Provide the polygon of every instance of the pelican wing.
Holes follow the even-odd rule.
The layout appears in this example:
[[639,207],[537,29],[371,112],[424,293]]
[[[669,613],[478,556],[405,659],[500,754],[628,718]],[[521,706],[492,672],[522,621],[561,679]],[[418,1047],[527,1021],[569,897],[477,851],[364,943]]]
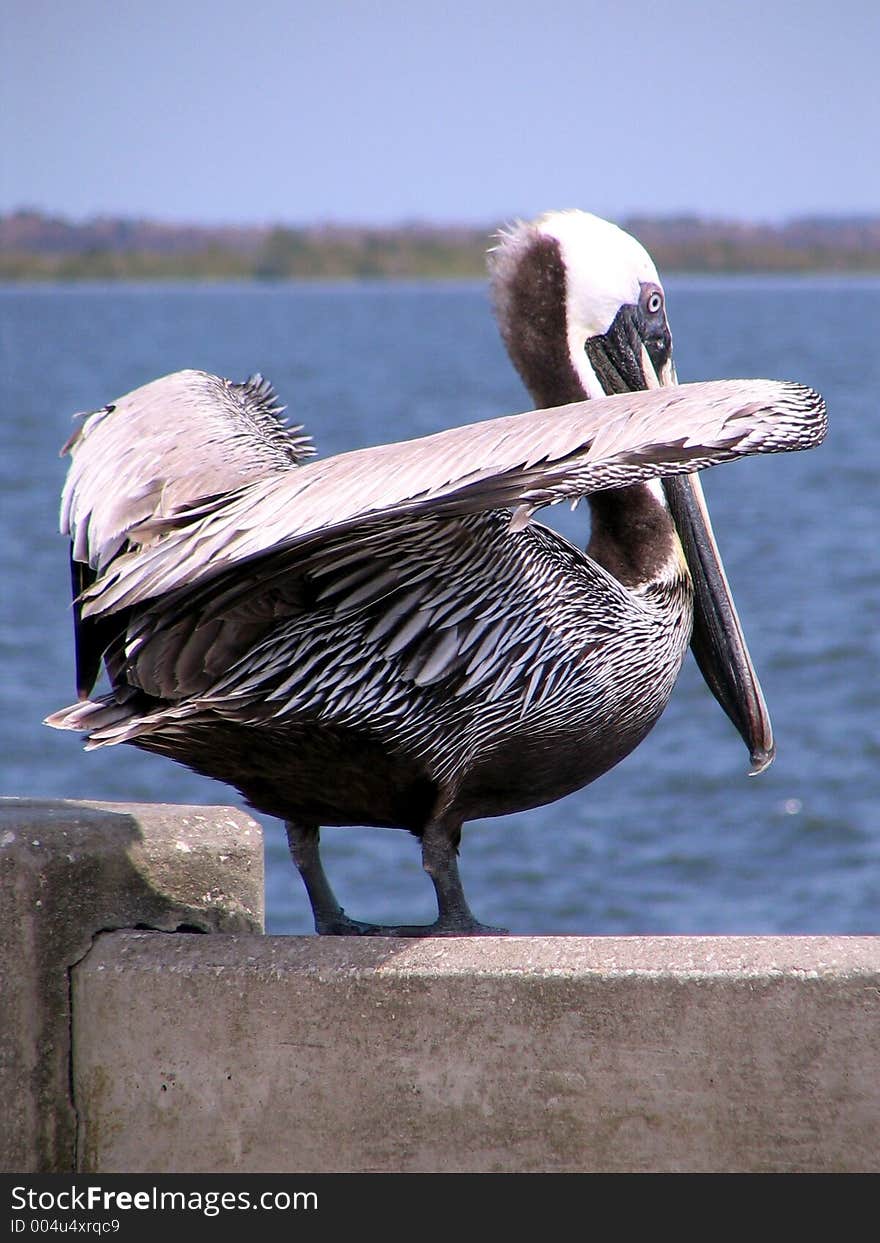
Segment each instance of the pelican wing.
[[[660,476],[690,472],[750,454],[809,448],[823,440],[826,410],[820,395],[802,385],[761,380],[698,383],[625,394],[473,424],[415,440],[347,453],[297,469],[274,472],[223,496],[164,516],[158,509],[146,521],[125,527],[130,550],[116,556],[83,595],[83,616],[102,614],[198,584],[238,564],[264,555],[313,551],[323,538],[377,522],[404,521],[427,513],[453,516],[510,506],[524,516],[543,505]],[[76,480],[65,492],[70,513],[89,513],[89,545],[107,548],[107,533],[95,530],[99,508],[92,494],[99,478],[106,480],[113,467],[105,461],[92,467],[87,437],[81,449],[74,445]],[[167,434],[170,445],[177,428],[171,423]],[[126,444],[125,461],[138,448]]]
[[281,416],[284,410],[270,385],[257,374],[240,385],[201,371],[187,370],[164,377],[134,391],[86,417],[62,449],[73,458],[62,495],[61,530],[73,539],[72,558],[99,572],[113,559],[133,528],[147,519],[168,516],[267,476],[276,476],[315,452],[301,427],[287,427]]

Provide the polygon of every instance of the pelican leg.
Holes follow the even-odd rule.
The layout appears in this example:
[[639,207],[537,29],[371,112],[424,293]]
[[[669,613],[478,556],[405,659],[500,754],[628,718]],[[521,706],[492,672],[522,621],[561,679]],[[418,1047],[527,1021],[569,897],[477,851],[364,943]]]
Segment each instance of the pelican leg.
[[318,826],[286,822],[285,826],[291,855],[305,886],[312,908],[316,932],[320,935],[368,935],[373,926],[350,919],[340,905],[324,871],[320,855],[320,831]]
[[442,820],[430,822],[426,827],[422,839],[422,852],[423,866],[434,884],[438,908],[438,917],[436,922],[420,931],[413,931],[408,935],[504,935],[508,930],[481,924],[473,915],[466,900],[459,874],[457,857],[461,831],[461,822],[451,825]]
[[316,932],[320,935],[343,935],[411,937],[470,935],[503,935],[507,930],[481,924],[474,917],[465,898],[458,870],[457,851],[461,825],[449,826],[441,821],[427,825],[422,838],[423,866],[434,884],[438,908],[438,919],[431,925],[377,925],[351,919],[340,905],[325,874],[320,857],[318,826],[286,822],[286,829],[290,853],[304,883],[313,911]]

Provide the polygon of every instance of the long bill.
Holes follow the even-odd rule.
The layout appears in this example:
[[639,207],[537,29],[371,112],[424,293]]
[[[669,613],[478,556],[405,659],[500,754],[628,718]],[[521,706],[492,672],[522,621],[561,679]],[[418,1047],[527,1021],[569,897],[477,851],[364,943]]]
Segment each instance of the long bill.
[[752,763],[750,775],[756,775],[768,767],[775,755],[772,727],[763,694],[746,643],[714,536],[699,477],[693,474],[668,477],[661,481],[694,584],[694,621],[691,647],[705,681],[747,745]]
[[[691,648],[705,681],[747,745],[751,762],[750,775],[757,775],[772,763],[775,753],[772,725],[761,687],[751,659],[715,538],[698,473],[666,477],[661,482],[694,585],[694,614]],[[646,387],[664,387],[678,384],[671,358],[657,373],[644,346],[640,359]]]

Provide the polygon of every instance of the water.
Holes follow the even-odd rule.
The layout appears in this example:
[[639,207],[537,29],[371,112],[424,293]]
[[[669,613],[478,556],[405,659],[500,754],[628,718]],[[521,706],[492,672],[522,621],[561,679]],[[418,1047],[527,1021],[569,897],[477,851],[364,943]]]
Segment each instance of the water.
[[[689,661],[663,720],[637,752],[592,786],[548,808],[466,826],[462,858],[464,883],[477,917],[521,933],[877,933],[880,890],[880,730],[878,723],[878,555],[876,493],[876,396],[880,388],[880,282],[832,279],[667,281],[680,379],[748,376],[799,379],[824,392],[832,427],[826,444],[813,453],[753,459],[703,476],[729,576],[774,721],[779,757],[767,773],[749,780],[745,749]],[[75,736],[43,728],[42,717],[74,698],[66,544],[56,533],[57,499],[66,466],[57,456],[75,411],[93,408],[159,375],[191,365],[239,378],[260,369],[314,434],[324,455],[529,407],[501,348],[482,286],[46,287],[0,289],[4,448],[0,461],[4,516],[3,591],[0,616],[4,704],[0,742],[3,795],[235,804],[236,792],[129,747],[83,755]],[[372,829],[330,829],[323,834],[328,871],[346,908],[357,917],[388,921],[429,921],[434,914],[431,887],[420,871],[416,842],[405,833]],[[266,829],[269,931],[310,932],[309,908],[277,822],[261,817]],[[584,540],[580,510],[564,526],[570,537]]]

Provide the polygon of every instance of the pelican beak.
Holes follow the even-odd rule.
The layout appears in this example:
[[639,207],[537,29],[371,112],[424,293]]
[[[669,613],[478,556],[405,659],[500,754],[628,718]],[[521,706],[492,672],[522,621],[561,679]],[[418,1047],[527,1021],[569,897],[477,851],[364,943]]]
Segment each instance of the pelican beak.
[[[771,723],[761,688],[751,660],[716,543],[698,474],[666,477],[661,483],[694,585],[694,618],[691,647],[706,683],[746,743],[751,757],[751,776],[760,773],[772,762],[775,752]],[[637,307],[625,307],[606,334],[586,342],[587,359],[604,392],[663,387],[677,384],[671,351],[671,338],[664,315],[650,325]]]
[[752,765],[749,775],[756,775],[768,767],[775,755],[772,727],[764,698],[744,637],[712,529],[699,476],[693,474],[668,477],[661,482],[694,584],[694,620],[691,647],[705,681],[747,745]]
[[[664,478],[662,485],[694,585],[694,617],[691,647],[705,681],[749,748],[751,764],[750,775],[757,775],[769,766],[775,754],[772,726],[759,681],[750,656],[714,535],[699,476],[695,473]],[[656,373],[647,350],[643,350],[642,365],[647,387],[674,385],[677,381],[671,359]]]

